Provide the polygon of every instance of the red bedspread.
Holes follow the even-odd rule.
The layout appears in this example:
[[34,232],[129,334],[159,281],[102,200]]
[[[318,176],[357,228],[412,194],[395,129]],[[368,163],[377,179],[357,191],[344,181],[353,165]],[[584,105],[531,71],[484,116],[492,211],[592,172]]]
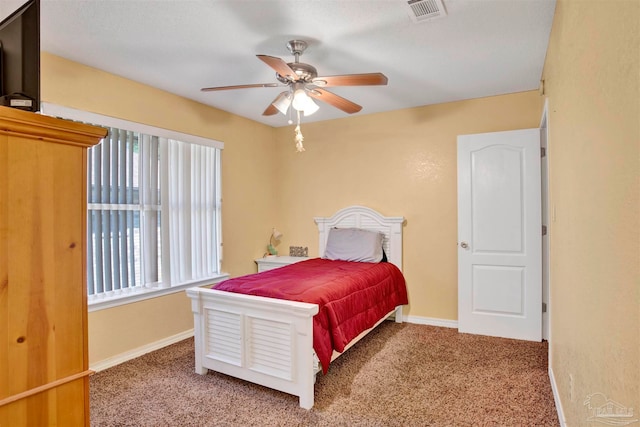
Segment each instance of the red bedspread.
[[388,262],[375,263],[336,261],[315,258],[276,269],[227,280],[214,287],[218,290],[318,304],[319,312],[314,318],[314,349],[326,374],[334,348],[337,352],[342,352],[347,344],[363,331],[374,326],[377,321],[397,306],[408,304],[408,300],[404,277],[396,266]]

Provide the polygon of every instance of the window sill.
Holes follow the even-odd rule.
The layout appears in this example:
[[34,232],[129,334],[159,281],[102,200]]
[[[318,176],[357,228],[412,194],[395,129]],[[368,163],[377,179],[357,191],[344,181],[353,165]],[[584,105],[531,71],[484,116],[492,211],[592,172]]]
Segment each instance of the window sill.
[[193,281],[165,288],[139,288],[132,290],[122,291],[117,294],[107,296],[89,297],[88,302],[88,312],[92,312],[150,299],[183,291],[189,288],[216,284],[229,278],[229,274],[223,273],[217,276],[202,280]]

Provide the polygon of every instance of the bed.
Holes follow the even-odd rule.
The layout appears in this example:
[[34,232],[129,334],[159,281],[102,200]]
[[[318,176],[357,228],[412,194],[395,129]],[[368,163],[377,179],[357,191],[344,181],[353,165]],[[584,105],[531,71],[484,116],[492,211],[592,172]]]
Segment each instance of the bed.
[[[208,369],[298,396],[301,408],[310,409],[314,403],[314,386],[316,373],[328,370],[328,359],[322,364],[314,350],[314,318],[321,310],[319,304],[231,292],[208,288],[192,288],[187,290],[187,295],[191,298],[194,317],[195,355],[195,371],[199,374],[206,374]],[[353,206],[341,210],[330,217],[314,217],[319,233],[319,254],[328,253],[334,249],[327,246],[329,235],[333,233],[335,242],[336,229],[365,230],[374,231],[382,235],[382,244],[386,258],[395,270],[402,271],[402,217],[386,217],[369,208],[361,206]],[[380,315],[371,327],[358,333],[355,337],[330,355],[330,360],[334,360],[383,321],[392,318],[397,322],[402,322],[402,305],[398,305]],[[273,280],[277,270],[302,267],[294,265],[247,276],[249,281],[257,282],[260,278]],[[311,265],[323,260],[303,261]]]

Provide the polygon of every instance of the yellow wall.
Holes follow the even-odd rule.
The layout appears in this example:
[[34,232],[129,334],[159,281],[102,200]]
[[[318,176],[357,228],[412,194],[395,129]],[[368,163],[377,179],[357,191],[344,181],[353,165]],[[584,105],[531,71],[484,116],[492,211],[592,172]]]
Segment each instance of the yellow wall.
[[317,255],[318,249],[317,228],[313,221],[313,216],[327,216],[354,203],[371,207],[388,216],[404,216],[406,220],[403,237],[404,273],[407,281],[410,304],[408,315],[457,321],[457,160],[456,147],[457,135],[539,127],[542,100],[537,91],[520,93],[347,118],[318,123],[301,124],[306,152],[295,153],[292,127],[276,129],[278,152],[278,185],[279,197],[277,225],[284,235],[281,247],[286,248],[290,245],[308,246],[310,254]]
[[[409,315],[453,320],[457,318],[456,227],[456,135],[534,127],[539,123],[541,99],[536,91],[349,118],[314,124],[302,124],[307,152],[295,153],[291,127],[274,129],[111,74],[44,53],[42,57],[42,97],[44,101],[223,141],[223,204],[224,270],[234,276],[255,272],[254,258],[261,256],[271,227],[276,226],[286,234],[278,249],[285,254],[290,244],[309,246],[312,255],[317,255],[317,230],[312,218],[319,215],[329,215],[350,204],[361,204],[372,207],[387,215],[406,216],[404,269],[408,281],[411,301]],[[182,332],[192,327],[192,317],[187,297],[181,293],[89,313],[90,360],[93,364]]]
[[[225,144],[222,156],[223,227],[224,251],[223,270],[235,275],[255,272],[256,267],[253,259],[263,255],[266,238],[275,219],[274,182],[264,178],[274,176],[275,145],[272,128],[102,71],[75,63],[47,53],[42,53],[42,101],[219,140]],[[89,318],[89,357],[92,364],[185,331],[194,326],[189,301],[184,292],[90,313]]]
[[568,426],[586,425],[590,410],[583,403],[591,393],[603,393],[606,397],[634,410],[636,420],[640,406],[640,199],[640,1],[596,1],[558,0],[544,72],[549,105],[550,201],[556,212],[556,219],[550,224],[551,282],[551,365]]

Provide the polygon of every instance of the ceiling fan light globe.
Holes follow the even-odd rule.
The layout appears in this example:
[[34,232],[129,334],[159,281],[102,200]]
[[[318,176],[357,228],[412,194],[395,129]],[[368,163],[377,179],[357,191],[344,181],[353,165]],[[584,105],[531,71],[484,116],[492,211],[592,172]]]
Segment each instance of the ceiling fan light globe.
[[291,96],[287,93],[283,94],[276,99],[273,103],[277,110],[283,114],[283,115],[287,115],[287,112],[292,101]]
[[305,93],[304,89],[296,89],[294,92],[292,104],[293,108],[294,108],[299,111],[304,111],[305,108],[308,103],[308,100],[310,100],[309,96]]
[[304,111],[304,117],[309,116],[313,114],[317,111],[318,111],[319,107],[309,96],[308,98],[308,102],[305,106]]
[[280,113],[281,113],[286,116],[288,111],[289,106],[284,107],[280,108],[276,107]]
[[287,105],[276,105],[276,107],[280,113],[281,113],[286,116],[289,108],[289,104],[285,104]]

